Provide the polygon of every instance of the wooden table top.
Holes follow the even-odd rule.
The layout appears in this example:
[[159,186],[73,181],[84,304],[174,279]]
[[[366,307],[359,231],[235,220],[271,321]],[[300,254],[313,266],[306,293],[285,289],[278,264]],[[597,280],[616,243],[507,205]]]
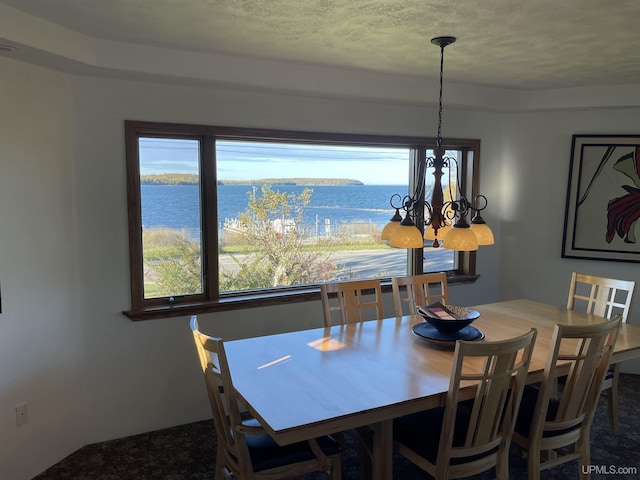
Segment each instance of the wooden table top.
[[[322,435],[380,422],[442,404],[448,387],[454,351],[440,348],[417,338],[412,332],[412,326],[424,320],[419,316],[406,316],[326,328],[321,328],[225,342],[225,346],[235,388],[253,415],[257,417],[276,441],[282,445]],[[602,318],[527,300],[516,300],[472,307],[482,314],[472,325],[485,333],[485,341],[505,339],[526,333],[533,327],[539,329],[530,369],[532,382],[539,379],[546,361],[551,334],[556,323],[578,324],[603,322]],[[640,356],[640,328],[623,324],[615,347],[614,362]]]

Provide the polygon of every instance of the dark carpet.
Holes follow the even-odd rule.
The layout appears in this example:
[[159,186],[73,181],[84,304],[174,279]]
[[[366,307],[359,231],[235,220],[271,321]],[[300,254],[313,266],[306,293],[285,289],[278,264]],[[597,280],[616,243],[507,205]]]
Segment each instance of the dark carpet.
[[[194,480],[214,479],[215,446],[216,442],[212,421],[208,420],[190,424],[85,446],[39,475],[33,480],[141,480],[145,479]],[[617,436],[610,433],[605,399],[601,398],[592,429],[591,454],[594,471],[591,479],[640,479],[640,375],[622,374],[620,396],[620,431]],[[348,432],[344,437],[343,460],[343,480],[355,480],[360,478],[357,440]],[[394,479],[402,480],[427,479],[432,478],[397,455],[394,459]],[[574,461],[542,473],[542,479],[579,479],[579,465]],[[513,446],[510,462],[511,479],[526,479],[526,463]],[[305,475],[304,480],[317,480],[327,478],[324,474]],[[635,469],[638,473],[620,473],[623,468],[630,472]],[[480,478],[492,478],[492,474]]]

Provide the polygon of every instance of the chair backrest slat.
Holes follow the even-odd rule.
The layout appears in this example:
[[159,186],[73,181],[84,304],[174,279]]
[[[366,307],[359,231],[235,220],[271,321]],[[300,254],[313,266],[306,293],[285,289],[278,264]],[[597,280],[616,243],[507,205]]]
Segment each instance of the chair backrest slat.
[[323,309],[325,326],[331,326],[334,322],[334,317],[337,311],[338,323],[342,324],[355,323],[367,320],[381,320],[383,316],[382,293],[379,279],[366,280],[321,284],[321,297]]
[[580,309],[585,312],[605,318],[610,319],[619,314],[624,322],[628,320],[636,282],[631,281],[600,277],[573,272],[571,280],[567,304],[567,309]]
[[[618,316],[613,319],[603,323],[592,325],[556,325],[552,339],[552,350],[546,365],[534,416],[534,422],[531,427],[531,437],[542,436],[544,431],[563,430],[578,424],[583,428],[589,428],[596,408],[601,388],[617,336],[622,317]],[[567,375],[563,387],[554,401],[557,405],[557,412],[554,418],[547,420],[546,417],[552,392],[556,390],[557,377]],[[567,363],[569,366],[568,375],[566,371]]]
[[411,315],[416,313],[416,305],[423,306],[439,301],[444,304],[448,304],[448,290],[446,273],[441,272],[401,277],[396,277],[392,278],[393,295],[396,316]]
[[[446,478],[457,478],[456,473],[466,476],[464,462],[452,462],[451,459],[470,457],[496,450],[501,446],[508,452],[508,448],[527,375],[537,331],[533,329],[528,333],[513,339],[495,342],[457,342],[454,354],[454,365],[445,407],[444,418],[436,465],[437,478]],[[473,388],[474,394],[463,445],[454,445],[455,420],[459,412],[459,402],[462,386],[466,389]],[[482,367],[478,368],[478,360],[482,358]],[[464,402],[465,407],[469,407],[469,403]]]

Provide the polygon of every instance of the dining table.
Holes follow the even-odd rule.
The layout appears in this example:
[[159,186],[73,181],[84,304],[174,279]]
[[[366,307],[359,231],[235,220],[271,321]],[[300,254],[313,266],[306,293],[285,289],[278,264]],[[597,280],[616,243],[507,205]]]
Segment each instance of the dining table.
[[[454,342],[433,341],[415,334],[413,326],[426,320],[420,315],[403,316],[229,341],[224,343],[234,387],[240,400],[280,446],[324,435],[370,426],[372,434],[372,475],[375,480],[392,479],[393,419],[408,414],[444,405],[452,371]],[[498,341],[519,336],[534,328],[538,330],[527,381],[533,383],[541,380],[549,352],[553,331],[556,324],[578,325],[600,323],[606,319],[592,315],[527,299],[519,299],[468,307],[481,315],[471,324],[485,336],[480,341]],[[640,327],[625,323],[620,328],[612,357],[612,363],[640,357]]]

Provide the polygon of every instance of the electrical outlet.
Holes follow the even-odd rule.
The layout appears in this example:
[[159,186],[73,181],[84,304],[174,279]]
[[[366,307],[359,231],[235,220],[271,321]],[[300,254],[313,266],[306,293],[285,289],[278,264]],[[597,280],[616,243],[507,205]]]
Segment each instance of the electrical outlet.
[[27,423],[28,421],[28,414],[27,403],[25,402],[21,402],[23,403],[18,404],[15,409],[17,426],[19,427]]

